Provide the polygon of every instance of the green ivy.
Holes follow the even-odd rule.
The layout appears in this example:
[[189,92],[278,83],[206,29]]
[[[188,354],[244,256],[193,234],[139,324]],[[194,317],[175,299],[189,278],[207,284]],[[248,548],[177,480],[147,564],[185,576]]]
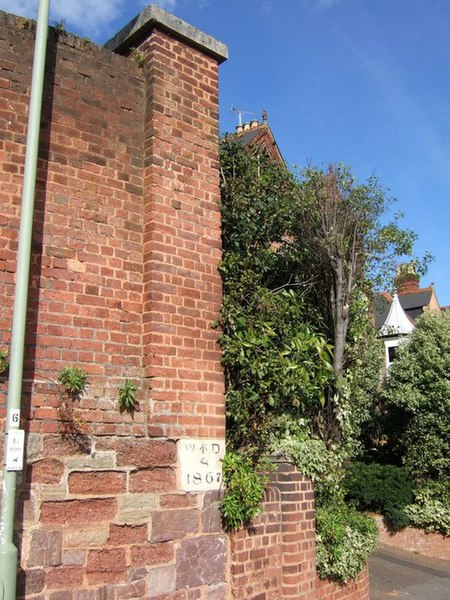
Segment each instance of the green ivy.
[[264,491],[268,481],[268,474],[271,469],[270,463],[263,459],[256,464],[250,456],[234,452],[226,452],[223,461],[223,480],[226,486],[227,492],[221,500],[221,509],[226,530],[236,530],[249,521],[260,512]]
[[317,550],[316,561],[319,574],[322,579],[329,578],[342,583],[357,577],[365,565],[367,560],[376,547],[378,536],[377,526],[373,520],[344,505],[334,504],[316,508],[316,532]]

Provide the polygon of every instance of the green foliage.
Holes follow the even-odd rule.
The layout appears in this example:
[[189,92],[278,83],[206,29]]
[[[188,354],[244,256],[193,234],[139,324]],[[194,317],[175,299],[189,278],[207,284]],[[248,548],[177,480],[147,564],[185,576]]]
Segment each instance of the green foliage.
[[411,503],[413,498],[413,483],[406,469],[390,465],[353,463],[349,468],[344,481],[344,486],[346,493],[346,497],[357,509],[375,511],[381,513],[385,518],[388,525],[395,530],[408,526],[410,519],[404,508]]
[[270,469],[269,461],[261,460],[255,464],[254,460],[249,456],[241,453],[227,452],[223,460],[223,480],[226,486],[226,492],[221,502],[221,509],[226,530],[236,530],[249,521],[260,512],[265,486],[268,480],[267,474]]
[[228,441],[230,448],[252,448],[262,452],[267,448],[276,417],[285,413],[318,415],[324,404],[325,390],[332,376],[331,347],[323,336],[319,335],[310,323],[313,310],[305,308],[301,275],[296,265],[299,259],[286,233],[298,200],[298,187],[291,174],[282,166],[262,154],[250,154],[240,146],[223,142],[221,147],[223,260],[220,268],[224,286],[224,296],[220,324],[223,331],[220,341],[222,347],[227,389],[227,411]]
[[316,516],[317,566],[321,579],[329,578],[342,583],[357,577],[364,566],[368,558],[375,548],[377,543],[378,533],[377,527],[373,520],[342,504],[334,504],[316,508]]
[[[227,439],[232,469],[225,464],[227,487],[221,510],[228,528],[236,528],[258,510],[264,486],[261,458],[274,450],[285,451],[299,468],[314,480],[318,506],[342,502],[342,480],[346,465],[356,451],[356,440],[361,424],[368,420],[372,393],[379,378],[380,352],[373,353],[368,340],[370,314],[362,292],[367,290],[365,272],[368,262],[364,234],[379,226],[384,197],[380,187],[356,187],[347,171],[340,171],[333,182],[341,187],[334,199],[342,217],[340,223],[344,228],[346,219],[353,225],[345,232],[344,249],[355,261],[343,311],[347,311],[343,341],[347,343],[342,371],[336,368],[332,303],[336,268],[332,255],[340,234],[327,231],[335,246],[320,246],[321,203],[329,189],[330,175],[310,169],[298,181],[284,167],[257,150],[250,152],[238,145],[224,141],[221,145],[221,190],[223,258],[220,268],[223,281],[224,295],[220,323],[227,396]],[[365,544],[355,544],[349,558],[343,558],[338,577],[347,578],[345,569],[354,574],[353,564],[363,564],[367,557]],[[374,208],[376,214],[372,221],[357,222]],[[385,230],[385,249],[390,236]],[[376,337],[371,328],[371,340]],[[358,364],[358,370],[348,370]],[[358,208],[358,202],[367,204]]]
[[86,372],[82,369],[78,367],[66,367],[59,373],[58,382],[64,387],[67,394],[75,398],[80,397],[85,391],[88,384],[88,377]]
[[135,412],[138,408],[138,403],[136,397],[137,386],[133,382],[126,378],[124,382],[120,388],[118,397],[120,412],[128,411],[129,412]]
[[8,352],[6,351],[0,351],[0,376],[5,374],[8,370],[9,369],[9,365]]
[[417,483],[423,484],[429,481],[450,477],[450,314],[438,315],[429,313],[423,316],[416,322],[416,330],[410,335],[409,342],[400,348],[398,356],[392,365],[386,383],[383,400],[385,430],[389,441],[388,447],[393,460],[402,460]]
[[430,532],[437,532],[449,536],[450,534],[450,478],[444,478],[440,480],[430,480],[414,491],[414,502],[406,507],[406,511],[412,525],[422,528]]
[[314,482],[315,497],[316,505],[319,506],[342,499],[341,483],[345,472],[345,467],[348,457],[345,446],[335,444],[329,448],[321,438],[311,436],[311,427],[304,422],[298,423],[297,427],[291,425],[275,444],[276,448],[284,453],[293,463],[297,468]]

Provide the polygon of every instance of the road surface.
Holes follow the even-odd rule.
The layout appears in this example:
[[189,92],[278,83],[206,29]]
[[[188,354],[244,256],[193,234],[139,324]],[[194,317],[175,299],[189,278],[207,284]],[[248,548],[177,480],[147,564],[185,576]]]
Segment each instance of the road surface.
[[397,549],[381,544],[378,550],[369,561],[370,587],[370,600],[450,600],[450,560],[446,561],[427,557],[415,553]]

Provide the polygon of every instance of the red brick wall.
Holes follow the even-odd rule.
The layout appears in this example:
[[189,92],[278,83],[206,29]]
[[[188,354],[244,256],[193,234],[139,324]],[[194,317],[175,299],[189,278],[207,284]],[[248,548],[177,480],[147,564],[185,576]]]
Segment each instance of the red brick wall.
[[419,552],[424,555],[445,560],[450,560],[450,538],[437,533],[428,533],[424,530],[408,527],[396,532],[389,531],[387,528],[381,515],[371,515],[374,517],[378,527],[381,542],[390,546],[414,552]]
[[357,580],[348,582],[346,585],[340,585],[330,581],[317,579],[316,586],[316,600],[369,600],[370,596],[369,591],[369,576],[368,571],[366,568],[360,575]]
[[152,422],[159,435],[224,438],[223,378],[216,332],[211,327],[219,312],[221,303],[221,281],[216,267],[221,255],[220,238],[220,214],[218,210],[219,177],[217,147],[218,133],[218,81],[217,62],[164,33],[157,31],[138,48],[147,56],[146,79],[148,103],[145,124],[145,169],[144,292],[143,315],[144,367],[146,376],[152,378]]
[[[132,57],[119,56],[69,35],[51,36],[47,63],[35,215],[26,351],[24,401],[21,426],[27,431],[27,468],[18,494],[17,537],[21,560],[18,598],[59,600],[135,598],[223,600],[226,592],[225,577],[227,541],[221,529],[217,493],[183,493],[178,482],[177,440],[182,436],[224,438],[223,380],[212,322],[217,318],[221,297],[220,279],[216,269],[220,254],[218,162],[217,60],[155,29],[141,43],[147,61],[142,69]],[[9,345],[34,33],[27,23],[0,12],[0,350]],[[62,392],[56,378],[63,367],[75,365],[87,370],[90,384],[82,398],[74,402],[74,418],[63,424],[61,410]],[[127,377],[137,384],[140,410],[132,415],[118,410],[118,390]],[[4,431],[6,380],[0,381],[0,420]]]
[[290,464],[281,460],[277,464],[277,470],[272,474],[270,487],[266,493],[262,513],[255,518],[250,527],[241,530],[231,536],[231,593],[234,600],[369,600],[369,583],[367,570],[363,572],[358,580],[341,586],[329,581],[321,581],[317,575],[315,565],[315,534],[314,495],[311,481],[307,479]]

